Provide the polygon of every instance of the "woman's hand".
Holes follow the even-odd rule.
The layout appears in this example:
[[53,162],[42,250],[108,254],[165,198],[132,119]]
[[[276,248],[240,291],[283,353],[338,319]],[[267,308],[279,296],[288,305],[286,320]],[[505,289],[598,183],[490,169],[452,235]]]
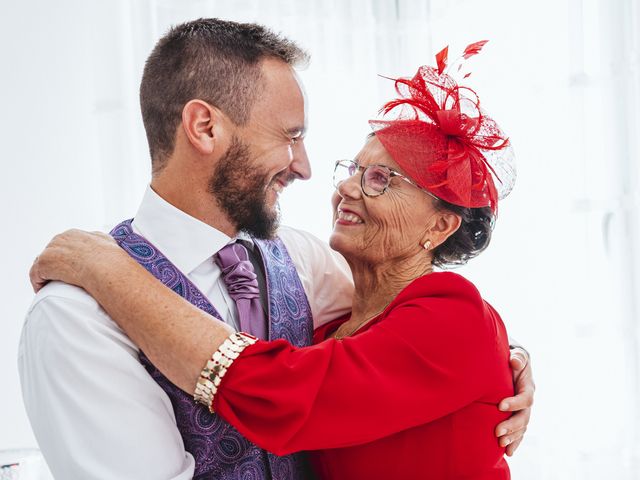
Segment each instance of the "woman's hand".
[[50,281],[57,280],[70,284],[85,288],[91,274],[102,265],[109,265],[123,256],[129,258],[127,254],[119,247],[113,238],[106,234],[99,232],[90,232],[74,229],[55,236],[40,255],[35,260],[30,271],[30,280],[35,293]]
[[523,438],[530,420],[532,406],[534,400],[535,386],[533,378],[529,355],[522,347],[512,348],[510,362],[514,380],[515,396],[501,400],[499,410],[514,412],[511,417],[497,426],[495,432],[501,446],[506,447],[506,455],[512,456],[520,444]]

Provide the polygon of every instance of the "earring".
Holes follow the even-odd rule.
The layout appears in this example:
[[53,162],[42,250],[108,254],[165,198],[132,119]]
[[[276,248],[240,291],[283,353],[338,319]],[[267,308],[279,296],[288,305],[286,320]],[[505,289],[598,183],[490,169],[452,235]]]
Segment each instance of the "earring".
[[428,240],[424,243],[424,246],[423,244],[424,249],[428,251],[431,247],[431,242],[432,241]]

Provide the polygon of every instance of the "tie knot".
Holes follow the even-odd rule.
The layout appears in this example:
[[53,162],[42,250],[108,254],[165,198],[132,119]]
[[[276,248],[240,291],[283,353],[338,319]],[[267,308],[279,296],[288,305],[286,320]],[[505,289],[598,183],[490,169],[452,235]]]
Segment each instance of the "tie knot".
[[249,260],[247,248],[237,242],[226,246],[219,250],[214,257],[216,263],[221,268],[223,281],[227,287],[229,294],[236,302],[240,299],[251,299],[259,297],[259,289],[256,275],[252,264]]

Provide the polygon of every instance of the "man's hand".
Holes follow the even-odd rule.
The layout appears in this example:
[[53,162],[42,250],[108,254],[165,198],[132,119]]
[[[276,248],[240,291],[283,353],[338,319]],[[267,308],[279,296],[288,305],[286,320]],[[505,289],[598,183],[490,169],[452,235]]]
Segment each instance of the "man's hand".
[[509,419],[499,424],[496,428],[495,432],[501,446],[506,447],[506,454],[511,457],[520,444],[526,431],[531,415],[531,408],[533,403],[535,388],[528,353],[521,348],[517,347],[511,350],[511,358],[510,362],[513,374],[515,390],[515,396],[504,399],[500,402],[499,409],[503,411],[515,412]]

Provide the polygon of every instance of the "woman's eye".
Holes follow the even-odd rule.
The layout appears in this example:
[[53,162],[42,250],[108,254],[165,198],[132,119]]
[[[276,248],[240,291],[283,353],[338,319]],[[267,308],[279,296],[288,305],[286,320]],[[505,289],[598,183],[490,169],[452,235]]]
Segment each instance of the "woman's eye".
[[371,169],[368,173],[367,177],[367,181],[373,186],[380,188],[386,186],[388,182],[389,178],[387,174],[383,171],[378,169]]
[[386,177],[385,177],[382,175],[376,175],[372,180],[374,184],[381,186],[386,185],[387,181]]

